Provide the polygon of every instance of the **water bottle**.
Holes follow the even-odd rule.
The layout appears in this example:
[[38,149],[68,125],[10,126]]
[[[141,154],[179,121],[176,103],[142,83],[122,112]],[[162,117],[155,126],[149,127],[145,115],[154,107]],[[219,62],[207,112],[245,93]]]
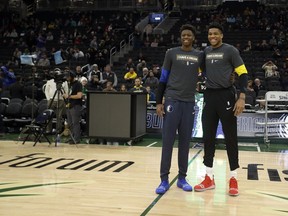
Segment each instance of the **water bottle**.
[[57,134],[56,141],[56,146],[57,146],[61,143],[61,139],[60,134]]

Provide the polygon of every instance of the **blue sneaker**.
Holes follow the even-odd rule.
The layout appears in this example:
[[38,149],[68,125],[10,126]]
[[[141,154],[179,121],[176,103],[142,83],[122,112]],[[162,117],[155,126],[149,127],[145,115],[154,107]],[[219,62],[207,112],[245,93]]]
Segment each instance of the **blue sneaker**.
[[185,191],[192,191],[193,189],[191,185],[187,182],[185,178],[183,179],[178,179],[177,183],[177,187],[181,188]]
[[163,180],[165,181],[162,181],[158,187],[157,187],[155,192],[157,193],[155,194],[164,194],[168,189],[169,191],[170,186],[168,181],[167,180]]

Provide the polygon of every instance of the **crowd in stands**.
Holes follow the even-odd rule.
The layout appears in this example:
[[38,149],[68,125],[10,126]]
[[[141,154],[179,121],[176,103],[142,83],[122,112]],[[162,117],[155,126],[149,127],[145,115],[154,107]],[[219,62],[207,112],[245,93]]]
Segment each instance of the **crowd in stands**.
[[[61,10],[54,12],[38,12],[26,19],[22,19],[17,13],[7,13],[3,20],[0,31],[0,39],[1,75],[4,80],[4,88],[1,96],[11,98],[18,97],[24,99],[33,97],[39,101],[45,98],[43,86],[53,78],[51,71],[59,67],[63,73],[70,71],[75,71],[77,79],[83,84],[84,101],[88,90],[98,91],[139,92],[148,92],[148,104],[155,102],[155,93],[160,77],[160,68],[165,54],[160,55],[160,60],[155,64],[149,55],[144,52],[145,48],[156,50],[161,47],[165,50],[170,47],[178,46],[180,39],[175,37],[182,23],[189,23],[195,26],[197,31],[197,37],[194,45],[196,49],[203,49],[207,43],[207,34],[205,30],[211,21],[219,21],[225,28],[225,41],[230,43],[239,49],[249,72],[249,85],[247,89],[254,99],[254,104],[260,90],[275,90],[275,86],[281,90],[288,90],[288,71],[287,66],[288,56],[286,51],[288,38],[287,8],[271,8],[260,5],[255,8],[244,8],[242,12],[226,7],[219,7],[212,11],[202,10],[193,11],[183,10],[181,20],[165,35],[153,34],[154,25],[149,23],[142,32],[134,28],[141,18],[139,14],[132,12],[85,12],[74,12],[67,10]],[[118,46],[120,41],[127,38],[133,31],[135,38],[135,48],[137,55],[131,54],[125,61],[110,66],[110,49],[114,46]],[[34,66],[21,64],[21,55],[35,55]],[[55,59],[56,51],[60,51],[62,60],[61,64],[57,65]],[[241,38],[243,35],[258,35],[252,38]],[[261,64],[255,64],[257,58]],[[252,53],[253,61],[249,61]]]

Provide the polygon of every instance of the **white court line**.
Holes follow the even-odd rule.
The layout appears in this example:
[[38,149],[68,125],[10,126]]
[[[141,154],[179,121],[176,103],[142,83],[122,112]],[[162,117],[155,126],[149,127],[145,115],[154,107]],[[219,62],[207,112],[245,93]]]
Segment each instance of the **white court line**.
[[258,143],[239,143],[239,146],[252,147],[256,147],[258,152],[261,152],[261,150]]
[[158,143],[156,142],[154,142],[152,143],[145,147],[150,147]]

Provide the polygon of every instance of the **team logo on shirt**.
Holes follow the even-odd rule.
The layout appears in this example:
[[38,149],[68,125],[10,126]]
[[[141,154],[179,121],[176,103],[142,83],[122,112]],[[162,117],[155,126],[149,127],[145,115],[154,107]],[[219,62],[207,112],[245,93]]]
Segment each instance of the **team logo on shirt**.
[[220,60],[224,58],[224,53],[209,53],[211,54],[207,54],[206,57],[207,60],[211,60],[211,62],[212,64],[218,62],[216,61]]
[[172,105],[168,105],[166,109],[167,112],[173,112],[174,109]]
[[190,55],[188,55],[178,54],[176,57],[177,60],[182,60],[187,61],[198,62],[198,56]]

